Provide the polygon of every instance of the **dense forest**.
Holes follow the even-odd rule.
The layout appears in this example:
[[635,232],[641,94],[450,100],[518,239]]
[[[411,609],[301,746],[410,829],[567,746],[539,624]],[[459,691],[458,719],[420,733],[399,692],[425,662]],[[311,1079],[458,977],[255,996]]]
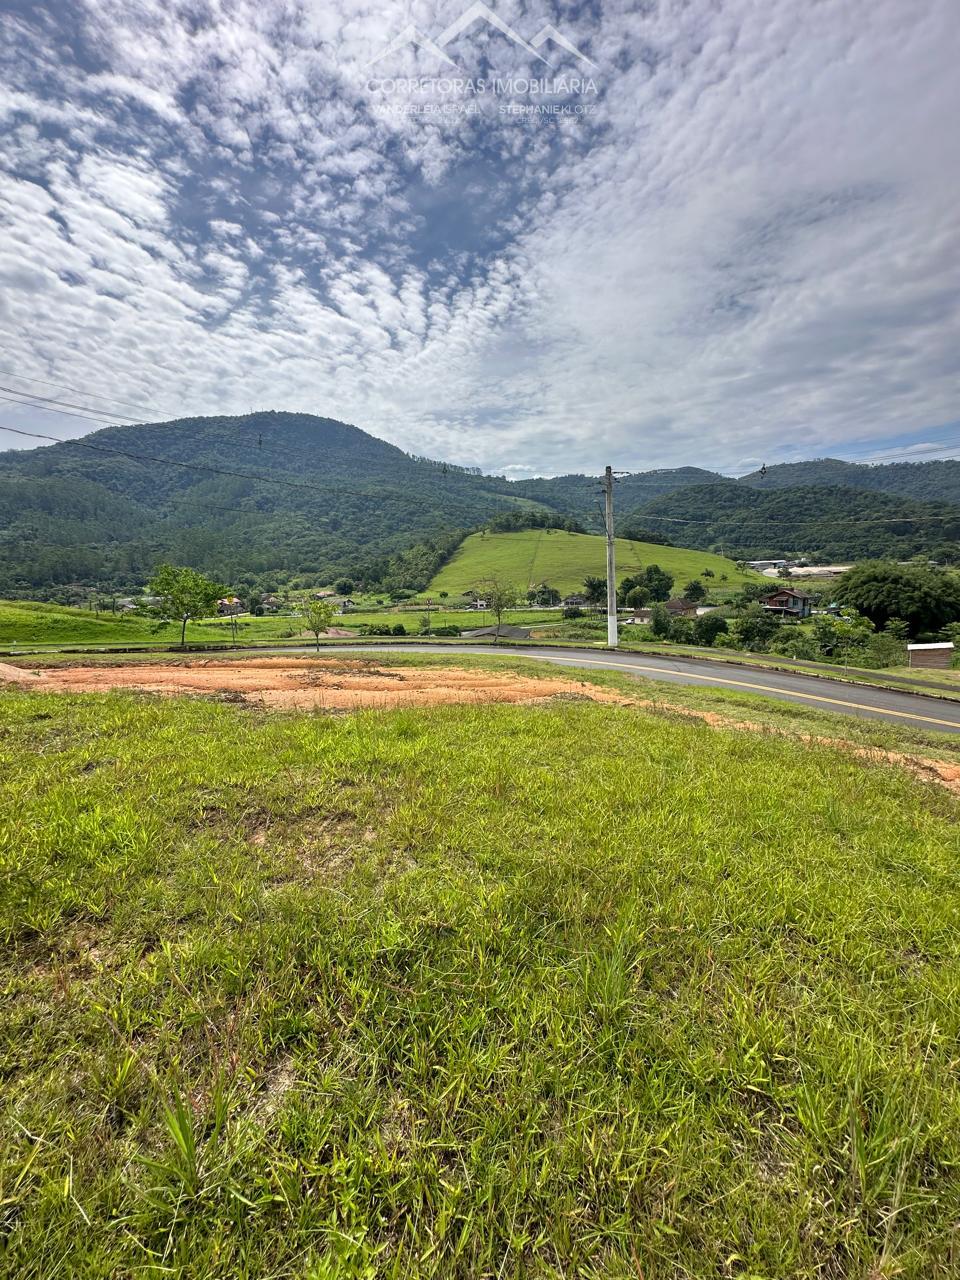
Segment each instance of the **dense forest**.
[[[517,481],[411,455],[348,424],[308,414],[263,412],[239,417],[209,417],[104,429],[75,441],[0,454],[0,596],[45,596],[68,584],[116,590],[137,588],[161,558],[193,565],[226,582],[321,584],[343,573],[361,582],[417,589],[445,561],[464,532],[477,528],[563,527],[601,530],[599,481],[585,474]],[[960,461],[866,467],[825,459],[770,468],[737,481],[694,467],[630,474],[617,480],[618,532],[744,556],[794,553],[837,559],[875,556],[948,555],[960,532]]]
[[855,488],[802,486],[764,491],[736,482],[729,481],[710,485],[693,486],[643,505],[631,518],[651,530],[668,535],[679,544],[746,559],[794,555],[834,562],[867,558],[906,559],[920,554],[954,564],[960,556],[960,508],[940,502],[920,502]]

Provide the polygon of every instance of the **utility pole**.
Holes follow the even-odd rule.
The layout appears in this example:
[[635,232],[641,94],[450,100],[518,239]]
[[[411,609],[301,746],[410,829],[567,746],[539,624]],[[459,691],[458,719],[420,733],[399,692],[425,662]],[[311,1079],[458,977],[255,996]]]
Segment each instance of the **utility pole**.
[[618,643],[617,595],[616,590],[614,525],[613,508],[613,469],[608,465],[605,469],[603,484],[604,494],[604,511],[606,538],[607,596],[607,643],[609,648],[616,648]]

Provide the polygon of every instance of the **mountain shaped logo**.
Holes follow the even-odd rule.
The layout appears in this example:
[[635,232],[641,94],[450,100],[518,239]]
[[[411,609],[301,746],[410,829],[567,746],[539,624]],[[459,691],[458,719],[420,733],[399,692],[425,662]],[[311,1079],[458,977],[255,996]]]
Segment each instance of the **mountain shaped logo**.
[[462,15],[443,30],[434,40],[420,32],[413,24],[408,24],[386,48],[366,65],[366,69],[410,45],[420,48],[455,70],[458,64],[445,52],[445,47],[479,19],[503,35],[533,58],[548,65],[552,65],[540,50],[547,42],[552,42],[590,67],[599,70],[598,66],[582,52],[552,24],[545,24],[529,42],[491,10],[482,0],[476,0]]

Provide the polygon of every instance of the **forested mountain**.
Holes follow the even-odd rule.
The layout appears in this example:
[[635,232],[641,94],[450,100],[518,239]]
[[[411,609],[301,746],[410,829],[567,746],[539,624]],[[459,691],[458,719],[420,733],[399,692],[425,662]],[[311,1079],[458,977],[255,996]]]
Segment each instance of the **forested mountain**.
[[160,557],[192,564],[228,581],[265,572],[308,575],[323,582],[338,572],[382,579],[392,556],[414,544],[445,544],[453,531],[470,529],[501,512],[535,505],[513,492],[507,481],[467,473],[464,469],[414,458],[352,426],[312,415],[268,412],[241,417],[211,417],[101,430],[77,441],[0,455],[0,594],[71,582],[124,586],[141,582]]
[[950,460],[893,463],[881,465],[858,464],[830,458],[768,466],[765,476],[755,472],[740,478],[740,483],[765,490],[802,486],[843,486],[892,494],[924,501],[937,501],[960,505],[960,461]]
[[[602,498],[598,477],[579,474],[570,474],[547,479],[533,479],[513,482],[512,491],[599,528],[598,518]],[[616,502],[621,510],[630,510],[656,497],[690,485],[708,484],[724,479],[716,473],[693,467],[633,473],[620,476],[617,481]]]
[[[67,583],[130,589],[144,581],[160,558],[191,564],[230,583],[271,577],[324,583],[340,573],[368,582],[414,585],[428,582],[466,530],[528,512],[538,524],[601,529],[601,495],[597,478],[577,475],[514,482],[408,454],[351,425],[308,414],[266,412],[237,417],[208,417],[103,429],[79,440],[0,454],[0,595],[38,595]],[[863,467],[828,459],[782,466],[737,481],[694,467],[637,473],[620,478],[617,487],[618,529],[637,527],[681,545],[720,549],[741,556],[796,552],[832,558],[926,553],[959,536],[960,461]],[[854,477],[841,488],[825,483],[836,476]],[[949,492],[958,507],[943,505]]]
[[747,559],[795,554],[829,561],[879,557],[905,559],[918,554],[939,555],[955,563],[960,535],[960,508],[944,503],[923,502],[847,487],[798,486],[765,492],[735,480],[710,485],[692,486],[642,505],[634,514],[635,521],[684,545],[706,550],[720,549],[728,556]]

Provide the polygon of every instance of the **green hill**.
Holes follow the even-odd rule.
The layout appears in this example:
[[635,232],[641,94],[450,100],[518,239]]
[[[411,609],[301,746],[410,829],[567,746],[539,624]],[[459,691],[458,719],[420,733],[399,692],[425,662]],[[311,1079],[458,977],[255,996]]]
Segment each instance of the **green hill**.
[[769,491],[727,480],[719,484],[689,487],[646,504],[633,513],[632,519],[654,533],[675,537],[681,528],[685,539],[706,549],[720,545],[737,558],[751,559],[769,556],[803,555],[820,561],[875,558],[906,559],[924,553],[954,564],[960,554],[960,508],[940,502],[921,502],[904,497],[842,486],[778,488]]
[[[468,537],[431,582],[427,592],[435,597],[441,590],[457,596],[471,589],[485,578],[498,577],[526,589],[544,582],[565,594],[581,588],[586,575],[605,576],[605,543],[602,536],[551,530],[530,530],[516,533],[474,534]],[[760,581],[758,574],[741,572],[731,560],[701,551],[616,539],[617,581],[654,563],[674,575],[678,588],[710,568],[715,577],[706,584],[721,590],[736,588],[747,581]]]
[[128,589],[142,582],[162,558],[190,564],[233,584],[261,574],[303,575],[321,583],[340,573],[377,582],[391,573],[390,559],[413,544],[427,545],[425,584],[444,555],[446,539],[502,513],[536,504],[511,490],[508,482],[413,456],[352,426],[315,415],[267,412],[238,417],[209,417],[104,429],[77,440],[34,449],[0,453],[0,594],[32,597],[38,588],[74,583]]

